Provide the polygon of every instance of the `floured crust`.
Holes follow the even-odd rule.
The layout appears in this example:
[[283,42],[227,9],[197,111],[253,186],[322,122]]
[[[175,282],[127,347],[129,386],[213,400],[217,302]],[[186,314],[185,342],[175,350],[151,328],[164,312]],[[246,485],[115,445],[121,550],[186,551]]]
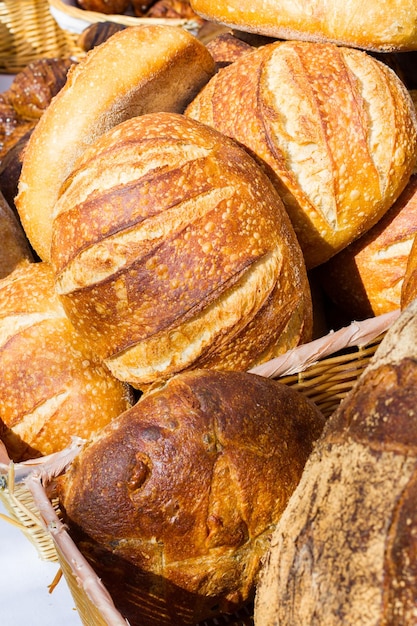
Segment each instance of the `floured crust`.
[[417,49],[417,7],[414,0],[387,0],[383,2],[376,0],[364,3],[359,0],[316,0],[312,1],[306,0],[259,0],[243,2],[239,0],[190,0],[194,10],[205,19],[221,23],[227,26],[280,39],[298,39],[316,42],[332,42],[337,44],[377,51],[413,50]]
[[38,124],[26,149],[16,203],[24,228],[33,247],[43,260],[50,261],[51,215],[61,185],[70,173],[75,159],[80,156],[87,146],[108,129],[127,118],[150,111],[161,110],[181,111],[214,72],[214,61],[204,45],[184,30],[178,27],[155,25],[147,25],[124,29],[93,50],[70,72],[65,86],[54,99]]
[[76,166],[57,204],[53,230],[52,258],[56,277],[56,288],[71,319],[116,376],[140,387],[190,367],[219,367],[245,369],[260,359],[266,359],[311,338],[311,299],[304,262],[296,238],[281,201],[267,178],[253,160],[236,144],[208,127],[177,114],[161,113],[142,116],[118,125],[87,150]]
[[375,224],[392,204],[407,184],[417,158],[417,117],[409,94],[393,71],[363,51],[337,47],[331,44],[313,44],[305,42],[274,42],[246,55],[215,75],[187,108],[186,115],[206,123],[243,144],[258,158],[282,197],[300,242],[308,269],[321,264]]

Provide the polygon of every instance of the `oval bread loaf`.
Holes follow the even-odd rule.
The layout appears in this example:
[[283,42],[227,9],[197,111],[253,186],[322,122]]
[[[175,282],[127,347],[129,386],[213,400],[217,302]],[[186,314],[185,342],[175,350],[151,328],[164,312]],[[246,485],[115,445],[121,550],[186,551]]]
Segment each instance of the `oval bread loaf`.
[[322,431],[324,419],[316,406],[300,393],[278,382],[247,373],[195,370],[171,378],[167,384],[143,395],[136,405],[110,424],[97,438],[84,448],[60,481],[60,498],[72,535],[110,592],[118,608],[132,626],[194,624],[223,612],[233,612],[253,595],[261,559],[267,548],[271,533],[297,483],[313,444]]
[[178,27],[159,25],[147,25],[127,28],[117,33],[88,53],[84,59],[70,71],[65,86],[54,99],[39,122],[26,149],[16,202],[23,226],[34,249],[43,261],[49,261],[52,223],[51,214],[62,184],[70,173],[75,160],[95,139],[108,129],[127,118],[147,112],[163,110],[181,112],[214,72],[214,61],[204,45],[189,33]]
[[311,296],[302,254],[282,202],[268,179],[246,151],[216,131],[182,115],[170,113],[154,113],[131,119],[113,128],[85,152],[74,168],[55,207],[53,227],[52,258],[56,279],[56,289],[71,320],[116,377],[140,388],[191,367],[208,367],[242,370],[311,338],[312,321]]
[[0,282],[0,437],[6,446],[11,459],[18,461],[58,452],[69,444],[73,435],[87,440],[111,420],[130,407],[133,401],[133,396],[128,386],[115,379],[106,368],[102,366],[90,351],[67,318],[54,289],[53,272],[47,263],[26,263],[20,265]]
[[207,20],[220,23],[239,30],[257,33],[280,39],[298,39],[319,42],[328,42],[377,51],[417,50],[417,7],[414,0],[369,0],[365,3],[359,0],[284,0],[191,0],[191,5],[197,13]]
[[308,269],[323,263],[375,224],[395,201],[407,184],[417,159],[417,117],[409,93],[393,70],[364,52],[328,44],[317,44],[306,42],[274,42],[243,56],[214,76],[187,108],[186,115],[210,125],[244,145],[260,162],[273,181],[283,200],[296,231]]
[[411,625],[416,623],[417,587],[417,569],[416,565],[417,537],[417,300],[414,300],[389,330],[358,382],[327,423],[323,432],[306,464],[302,477],[285,510],[272,537],[271,547],[261,573],[255,604],[255,624],[262,626],[293,626],[297,624],[314,624],[318,626],[350,626]]

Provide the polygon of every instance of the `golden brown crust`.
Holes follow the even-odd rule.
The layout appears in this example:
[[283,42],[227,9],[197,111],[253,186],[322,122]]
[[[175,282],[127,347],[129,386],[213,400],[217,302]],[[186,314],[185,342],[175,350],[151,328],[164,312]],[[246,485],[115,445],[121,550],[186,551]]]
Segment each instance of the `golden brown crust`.
[[170,110],[181,111],[214,72],[214,61],[204,45],[183,29],[169,26],[149,25],[127,28],[115,34],[101,45],[90,51],[82,61],[71,70],[66,84],[42,117],[27,147],[16,202],[24,228],[33,247],[43,260],[49,261],[53,208],[58,196],[60,186],[71,172],[75,159],[82,154],[85,148],[106,130],[127,118],[153,110]]
[[417,299],[417,241],[415,236],[414,238],[407,261],[404,278],[401,291],[400,302],[401,309],[407,308],[416,297]]
[[215,75],[186,110],[186,115],[207,123],[239,142],[255,155],[273,181],[283,200],[298,236],[308,269],[321,264],[376,223],[401,193],[408,181],[417,159],[417,118],[409,93],[393,71],[364,52],[332,45],[303,42],[274,42],[245,55]]
[[271,547],[260,577],[255,606],[255,622],[265,626],[315,623],[319,626],[337,626],[342,618],[344,624],[413,624],[415,617],[417,572],[415,566],[417,518],[415,506],[417,471],[417,416],[416,301],[400,317],[388,332],[361,378],[327,423],[323,434],[306,464],[301,480],[284,513],[272,538]]
[[73,66],[74,61],[68,58],[43,58],[30,63],[27,67],[16,75],[8,91],[8,97],[18,116],[23,119],[32,120],[38,120],[49,105],[52,99],[60,90],[64,85],[66,81],[68,70]]
[[218,35],[207,43],[207,47],[216,63],[217,68],[219,69],[228,65],[253,49],[253,47],[249,44],[236,37],[231,33],[226,32]]
[[413,175],[403,193],[377,224],[364,235],[334,257],[320,268],[321,283],[330,297],[345,313],[349,319],[364,319],[400,308],[403,283],[413,242],[417,229],[417,175]]
[[178,114],[160,113],[140,116],[117,126],[99,139],[77,163],[56,206],[53,230],[52,257],[57,281],[56,288],[71,319],[116,376],[140,388],[190,367],[211,367],[244,370],[257,362],[309,339],[311,335],[311,300],[303,258],[282,203],[268,179],[244,150],[212,129]]
[[130,4],[130,0],[77,0],[77,4],[83,9],[85,10],[98,12],[106,14],[121,14],[125,12]]
[[[137,598],[146,595],[150,580],[154,581],[153,592],[158,598],[154,605],[170,612],[174,624],[194,623],[225,608],[232,610],[251,597],[260,562],[271,532],[296,484],[314,441],[322,431],[323,419],[317,409],[301,394],[275,381],[244,373],[198,370],[173,377],[165,386],[145,394],[133,408],[111,424],[91,445],[85,447],[61,481],[61,498],[69,523],[84,531],[80,547],[90,555],[101,554],[103,558],[97,569],[100,576],[112,556],[116,574],[103,573],[116,601],[130,624],[147,623],[146,616],[135,612]],[[122,581],[130,562],[142,575],[141,588],[132,583],[127,593]]]
[[54,291],[53,274],[51,269],[46,263],[26,263],[21,265],[0,282],[0,415],[3,425],[2,438],[12,459],[16,461],[59,451],[71,442],[72,435],[88,439],[112,419],[131,406],[133,397],[127,387],[118,381],[99,363],[70,323]]
[[325,0],[300,0],[296,2],[292,0],[253,0],[247,1],[235,0],[190,0],[194,10],[207,20],[215,21],[240,30],[258,33],[280,39],[298,39],[316,42],[332,42],[337,44],[378,51],[417,50],[417,8],[414,0],[389,0],[382,3],[377,0],[365,4],[359,0],[350,0],[329,2]]

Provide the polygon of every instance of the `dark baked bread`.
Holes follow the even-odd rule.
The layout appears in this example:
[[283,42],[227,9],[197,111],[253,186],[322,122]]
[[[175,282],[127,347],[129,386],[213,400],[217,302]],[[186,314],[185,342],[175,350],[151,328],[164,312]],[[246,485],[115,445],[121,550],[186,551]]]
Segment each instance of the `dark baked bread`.
[[51,268],[46,263],[25,263],[21,264],[0,282],[0,437],[5,444],[11,459],[18,461],[59,451],[70,444],[72,435],[88,439],[112,419],[131,406],[133,399],[130,389],[112,376],[108,370],[99,363],[69,321],[54,291],[53,274]]
[[1,243],[0,252],[0,279],[7,276],[19,265],[33,260],[32,252],[24,232],[15,214],[0,191],[0,239]]
[[388,332],[359,381],[326,424],[324,431],[307,462],[302,477],[283,514],[274,533],[268,557],[265,561],[257,591],[255,610],[255,624],[262,626],[292,626],[300,624],[322,626],[397,625],[410,626],[416,623],[417,589],[417,509],[417,299],[401,315]]
[[187,115],[210,125],[244,145],[262,164],[282,197],[299,239],[308,269],[324,262],[374,225],[390,207],[406,186],[417,160],[417,116],[409,94],[393,70],[362,51],[325,44],[292,41],[271,43],[243,56],[214,76],[185,111]]
[[52,255],[57,291],[71,320],[116,377],[141,389],[185,369],[199,367],[243,370],[310,339],[312,322],[310,289],[300,248],[282,203],[269,180],[251,157],[234,142],[207,126],[175,113],[154,113],[137,117],[116,126],[85,151],[61,190],[53,224]]
[[89,558],[111,594],[116,605],[132,626],[152,624],[192,624],[221,612],[231,612],[252,597],[262,557],[269,543],[270,536],[298,480],[305,462],[323,426],[323,418],[317,408],[298,392],[275,381],[246,373],[195,370],[172,378],[166,385],[143,395],[137,404],[107,427],[97,438],[84,448],[60,481],[60,497],[68,523],[81,551]]

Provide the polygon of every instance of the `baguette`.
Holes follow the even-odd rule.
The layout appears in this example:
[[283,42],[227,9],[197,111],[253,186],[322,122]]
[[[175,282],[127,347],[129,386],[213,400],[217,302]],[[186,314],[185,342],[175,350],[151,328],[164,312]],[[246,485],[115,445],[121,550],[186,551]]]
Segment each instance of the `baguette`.
[[52,213],[61,186],[71,172],[75,159],[107,129],[130,117],[151,111],[165,110],[181,112],[215,70],[214,61],[203,44],[182,28],[159,25],[147,25],[128,28],[116,33],[101,45],[93,49],[69,73],[67,82],[45,112],[32,135],[25,151],[16,204],[24,228],[32,246],[42,260],[49,261],[52,229]]

